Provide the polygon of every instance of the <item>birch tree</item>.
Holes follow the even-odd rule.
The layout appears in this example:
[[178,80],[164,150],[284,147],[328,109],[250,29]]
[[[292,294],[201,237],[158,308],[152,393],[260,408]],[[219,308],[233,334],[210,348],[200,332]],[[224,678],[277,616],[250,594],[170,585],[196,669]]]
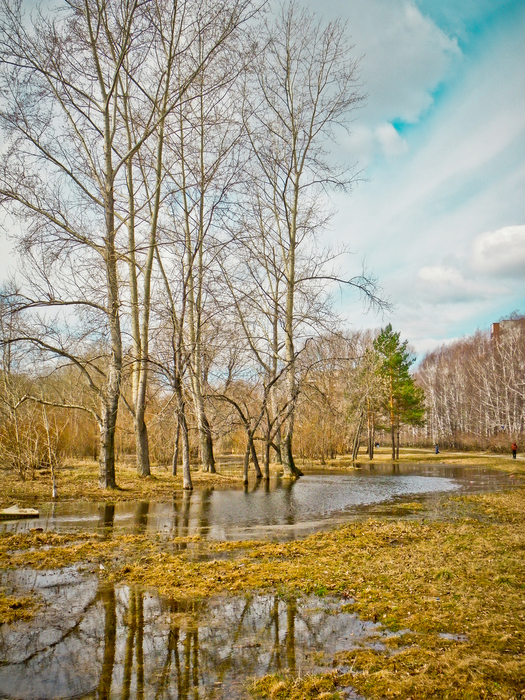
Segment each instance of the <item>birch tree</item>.
[[[225,58],[236,32],[250,14],[251,2],[247,0],[230,0],[226,2],[213,3],[202,1],[180,3],[156,2],[145,5],[146,26],[151,27],[151,43],[144,58],[147,68],[139,82],[137,75],[137,56],[126,63],[125,77],[122,81],[122,114],[125,124],[129,157],[126,163],[126,180],[128,199],[127,225],[131,327],[133,347],[132,378],[132,400],[137,452],[137,467],[139,474],[146,475],[150,473],[148,440],[145,419],[146,395],[148,382],[151,303],[153,276],[162,208],[173,191],[173,172],[172,159],[175,150],[178,171],[186,172],[188,158],[184,147],[189,113],[200,115],[200,151],[202,159],[205,134],[216,127],[205,117],[216,100],[212,96],[231,79],[231,63]],[[214,470],[210,431],[204,411],[199,368],[199,331],[193,322],[200,296],[190,279],[188,315],[191,331],[196,335],[192,379],[201,432],[207,437],[205,464]],[[175,197],[187,201],[186,177],[177,182]],[[140,149],[144,130],[155,124],[155,130]],[[201,190],[203,181],[211,176],[201,171]],[[188,256],[195,255],[190,245]],[[146,42],[141,40],[142,52]],[[192,260],[191,272],[196,263]],[[198,128],[193,122],[190,128]]]
[[[70,0],[65,8],[49,9],[25,18],[21,0],[0,0],[1,85],[3,101],[0,119],[7,146],[0,174],[0,197],[20,226],[19,249],[32,260],[37,279],[26,277],[24,291],[16,308],[62,308],[64,318],[92,323],[92,336],[97,336],[104,350],[104,386],[97,386],[100,402],[97,418],[100,428],[100,482],[107,487],[116,486],[114,444],[123,368],[124,263],[128,260],[133,344],[133,401],[139,473],[149,473],[147,437],[144,418],[149,352],[150,293],[162,183],[165,121],[221,45],[249,15],[250,0],[169,4],[166,0],[143,4],[137,0],[122,3],[99,0]],[[145,233],[145,246],[137,237],[137,222]],[[172,79],[174,62],[178,69],[176,85]],[[57,348],[49,344],[48,353],[53,354]],[[142,294],[137,289],[141,278]]]
[[[118,115],[118,87],[125,59],[132,47],[134,26],[139,2],[114,5],[88,0],[72,0],[65,11],[35,14],[27,23],[20,1],[2,0],[0,8],[1,80],[4,102],[0,117],[7,144],[0,177],[0,196],[23,228],[19,238],[20,250],[31,255],[39,273],[39,281],[26,280],[34,306],[61,307],[84,318],[91,313],[102,323],[105,354],[105,383],[101,390],[98,418],[100,430],[100,483],[106,487],[115,487],[114,441],[122,372],[122,349],[119,260],[117,241],[119,230],[116,199],[117,184],[128,155],[122,147]],[[100,273],[93,275],[101,285],[86,284],[85,265],[88,259]],[[67,282],[62,276],[66,270],[72,274]],[[75,258],[82,262],[77,270]]]
[[[242,126],[238,118],[238,109],[234,99],[236,78],[244,64],[239,46],[225,46],[217,61],[202,71],[188,92],[186,102],[180,106],[170,136],[167,175],[167,199],[173,220],[165,226],[174,232],[163,243],[163,256],[180,256],[182,276],[184,283],[183,297],[184,309],[184,343],[188,358],[187,373],[199,435],[202,467],[206,471],[215,472],[212,431],[206,408],[207,378],[205,358],[208,353],[207,330],[210,326],[210,319],[218,312],[216,279],[219,273],[218,257],[230,239],[227,222],[232,204],[232,193],[239,179],[240,157],[239,151]],[[198,51],[199,57],[205,49],[205,44],[199,41]]]
[[[261,219],[270,254],[277,260],[282,273],[284,301],[278,321],[284,332],[282,357],[287,366],[287,402],[294,406],[298,395],[295,364],[298,320],[297,296],[303,281],[297,273],[298,256],[310,245],[316,233],[325,223],[327,205],[322,195],[332,186],[349,188],[354,177],[348,169],[336,167],[329,156],[327,143],[333,138],[336,126],[347,127],[351,114],[363,99],[358,82],[357,62],[351,58],[346,28],[337,22],[322,25],[315,16],[301,10],[294,1],[282,5],[274,23],[265,23],[258,31],[257,60],[246,89],[244,110],[245,122],[252,153],[252,180],[250,184],[264,213]],[[299,473],[294,463],[292,449],[294,414],[293,409],[283,426],[282,456],[285,475],[291,477]],[[361,278],[358,283],[367,288],[367,282]]]

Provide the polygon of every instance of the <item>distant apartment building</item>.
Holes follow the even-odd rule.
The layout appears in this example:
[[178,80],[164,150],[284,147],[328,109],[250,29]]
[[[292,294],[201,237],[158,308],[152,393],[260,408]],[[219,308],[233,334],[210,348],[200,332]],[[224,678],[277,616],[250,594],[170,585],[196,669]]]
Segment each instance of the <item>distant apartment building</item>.
[[502,320],[491,325],[491,340],[498,341],[514,329],[517,331],[525,331],[525,318],[520,318],[516,319],[510,319]]

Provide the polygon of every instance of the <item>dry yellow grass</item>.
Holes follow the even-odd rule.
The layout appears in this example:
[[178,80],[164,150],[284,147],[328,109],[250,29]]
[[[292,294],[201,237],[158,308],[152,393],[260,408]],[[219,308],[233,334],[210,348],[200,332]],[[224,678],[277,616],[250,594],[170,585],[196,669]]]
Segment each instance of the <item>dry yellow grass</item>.
[[[180,475],[173,477],[170,471],[165,468],[153,467],[151,477],[139,477],[134,466],[128,465],[119,465],[117,469],[117,489],[104,489],[100,487],[98,479],[98,465],[94,462],[79,462],[68,465],[57,470],[58,501],[69,500],[100,501],[112,502],[149,499],[160,500],[171,499],[174,491],[182,489],[182,479]],[[52,478],[49,470],[35,471],[31,477],[23,481],[16,473],[0,468],[0,508],[15,502],[22,506],[30,505],[35,506],[42,502],[52,501]],[[239,483],[242,479],[241,472],[225,470],[223,473],[211,474],[200,471],[192,471],[192,480],[195,487],[207,485],[221,485],[227,483]]]
[[0,624],[10,624],[16,621],[30,619],[38,608],[38,604],[34,598],[26,596],[22,597],[10,596],[6,596],[4,591],[0,590]]

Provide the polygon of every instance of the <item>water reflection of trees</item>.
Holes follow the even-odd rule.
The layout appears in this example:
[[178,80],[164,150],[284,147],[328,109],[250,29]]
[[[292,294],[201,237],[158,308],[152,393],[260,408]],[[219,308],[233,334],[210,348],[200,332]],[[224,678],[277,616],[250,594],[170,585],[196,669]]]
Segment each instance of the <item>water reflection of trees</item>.
[[[103,661],[101,670],[98,697],[103,700],[118,696],[125,700],[131,697],[144,698],[144,689],[148,687],[148,695],[158,700],[175,697],[180,700],[198,697],[199,689],[216,690],[216,697],[224,697],[224,686],[253,674],[286,668],[296,671],[296,654],[295,623],[298,612],[297,601],[292,598],[284,600],[276,596],[194,602],[167,601],[149,596],[137,588],[127,589],[127,605],[117,621],[114,590],[104,593],[105,632]],[[167,619],[170,627],[160,640],[151,627],[154,614],[155,618]],[[121,661],[115,659],[115,629],[125,642]],[[157,608],[144,615],[144,600],[145,596]],[[149,650],[144,651],[144,637],[151,641]],[[115,673],[115,663],[123,663],[121,672]],[[122,678],[120,688],[118,682],[118,678]]]
[[[280,522],[284,524],[295,524],[297,518],[293,495],[294,482],[275,479],[273,483],[257,480],[244,486],[245,502],[239,501],[232,503],[228,491],[216,491],[212,486],[193,491],[184,491],[176,494],[170,504],[160,503],[156,504],[148,501],[118,505],[107,503],[98,506],[97,527],[104,538],[111,537],[114,529],[118,528],[138,534],[150,531],[168,532],[175,537],[186,537],[191,534],[207,538],[210,532],[216,528],[224,535],[223,528],[235,527],[252,517],[254,524],[265,525],[273,525]],[[262,497],[250,498],[259,492],[266,494],[277,492],[274,499]]]
[[[30,699],[59,696],[65,698],[82,697],[87,693],[99,700],[168,699],[188,700],[199,696],[206,689],[206,697],[229,698],[229,690],[247,677],[286,668],[293,672],[299,671],[306,649],[323,648],[325,636],[334,630],[325,624],[334,615],[314,613],[293,598],[283,599],[276,595],[216,598],[199,602],[169,601],[135,587],[117,586],[101,582],[95,589],[91,580],[89,590],[83,591],[84,603],[70,620],[63,623],[63,634],[47,646],[49,617],[28,623],[18,631],[35,642],[25,655],[21,646],[13,653],[9,632],[0,635],[0,650],[7,662],[0,668],[0,693]],[[58,590],[51,606],[67,620],[63,596]],[[53,692],[46,696],[41,690],[52,688]]]

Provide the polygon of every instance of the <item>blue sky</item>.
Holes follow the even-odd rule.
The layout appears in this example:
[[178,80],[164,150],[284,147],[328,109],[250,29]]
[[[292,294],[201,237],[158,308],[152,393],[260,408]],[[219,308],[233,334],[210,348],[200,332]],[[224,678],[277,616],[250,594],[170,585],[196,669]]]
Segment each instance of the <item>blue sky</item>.
[[[340,16],[347,20],[356,56],[361,56],[362,79],[368,96],[367,105],[357,113],[351,134],[339,144],[346,158],[366,168],[364,181],[359,182],[351,196],[335,199],[338,210],[329,235],[331,242],[347,244],[356,255],[347,262],[356,269],[364,258],[396,307],[388,316],[365,315],[353,296],[345,294],[340,298],[340,307],[353,327],[375,327],[391,322],[420,354],[450,340],[471,333],[516,310],[525,311],[525,33],[525,0],[325,0],[322,11],[325,18]],[[318,4],[304,2],[309,7],[320,12]]]

